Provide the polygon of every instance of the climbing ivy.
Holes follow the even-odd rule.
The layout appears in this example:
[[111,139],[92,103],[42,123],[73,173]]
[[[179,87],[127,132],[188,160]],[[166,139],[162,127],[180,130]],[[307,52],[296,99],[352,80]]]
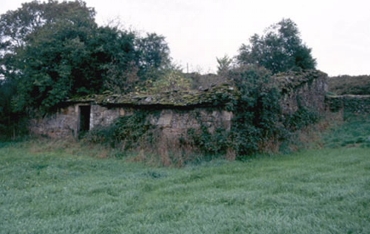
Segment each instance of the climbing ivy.
[[96,143],[104,143],[109,145],[113,147],[118,147],[124,151],[137,149],[145,145],[150,145],[154,143],[156,139],[155,136],[155,126],[150,123],[147,117],[149,113],[153,115],[153,111],[151,112],[143,110],[139,110],[131,115],[125,116],[119,118],[112,124],[108,126],[104,127],[100,127],[95,129],[90,132],[86,138],[88,141]]
[[281,131],[281,125],[279,124],[279,119],[281,115],[280,100],[280,93],[268,70],[254,66],[246,66],[235,69],[230,72],[230,77],[234,80],[236,87],[240,90],[241,95],[233,109],[234,114],[233,125],[231,130],[233,146],[238,156],[239,155],[247,155],[259,151],[260,143],[278,135]]
[[225,129],[220,128],[213,132],[209,132],[207,128],[203,126],[198,130],[192,129],[188,131],[188,135],[194,145],[205,154],[224,154],[231,149],[239,158],[259,152],[267,150],[266,147],[270,147],[267,143],[273,141],[278,144],[284,141],[289,141],[289,137],[293,135],[292,133],[319,120],[319,116],[315,110],[308,109],[299,103],[298,108],[296,112],[286,114],[282,113],[281,104],[281,86],[268,70],[257,66],[242,66],[235,69],[230,70],[228,76],[234,82],[234,86],[238,89],[239,95],[229,96],[226,108],[234,114],[230,131]]
[[185,144],[190,144],[194,146],[199,150],[206,156],[221,155],[225,154],[230,146],[230,133],[223,128],[217,128],[214,132],[210,132],[206,126],[202,125],[200,129],[196,129],[192,128],[187,131],[187,139]]
[[[210,127],[202,120],[201,116],[194,116],[199,126],[188,130],[178,141],[177,150],[181,152],[190,149],[203,155],[207,158],[211,158],[232,153],[236,158],[240,158],[270,149],[268,147],[275,146],[289,140],[293,133],[319,120],[317,112],[304,106],[299,101],[297,111],[290,113],[283,113],[281,106],[281,89],[277,80],[273,78],[270,72],[263,68],[255,66],[243,66],[229,71],[229,78],[233,83],[231,87],[237,89],[231,93],[223,92],[211,92],[214,105],[233,113],[232,126],[228,128],[217,126]],[[160,110],[150,109],[152,110],[138,110],[132,115],[119,118],[111,126],[94,130],[90,137],[92,141],[108,143],[125,151],[143,149],[150,149],[158,145],[160,140],[161,128],[150,123],[156,112],[160,113]]]

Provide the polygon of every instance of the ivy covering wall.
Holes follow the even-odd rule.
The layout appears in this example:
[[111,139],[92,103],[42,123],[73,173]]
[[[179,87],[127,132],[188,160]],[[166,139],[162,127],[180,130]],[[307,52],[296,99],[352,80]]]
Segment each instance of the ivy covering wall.
[[328,107],[329,110],[335,112],[342,111],[345,113],[365,114],[369,114],[370,112],[370,95],[342,95],[338,96],[334,95],[328,95],[326,98],[326,103]]
[[[137,109],[132,116],[119,118],[112,126],[94,131],[89,138],[96,142],[100,141],[95,139],[103,139],[118,145],[126,151],[132,150],[136,151],[151,145],[155,148],[159,141],[166,141],[171,138],[172,151],[189,149],[205,156],[228,155],[238,159],[258,152],[268,151],[272,144],[276,146],[289,139],[294,132],[319,120],[324,104],[326,74],[318,71],[312,70],[304,72],[282,73],[274,76],[266,69],[255,66],[244,66],[230,71],[228,75],[228,82],[203,91],[180,91],[164,92],[153,95],[147,94],[94,96],[89,98],[97,100],[103,105],[112,106],[128,105]],[[169,124],[167,128],[155,121],[150,120],[163,117],[153,117],[153,112],[164,113],[165,108],[177,113],[177,117],[164,117]],[[226,127],[221,124],[216,124],[217,113],[222,113],[222,110],[232,113],[231,125]],[[174,127],[186,121],[190,114],[192,124],[184,124],[180,131]],[[290,109],[287,111],[283,104],[289,103]],[[176,134],[167,136],[167,140],[163,136],[169,132]],[[203,111],[195,111],[199,107]],[[182,111],[174,111],[179,108]]]

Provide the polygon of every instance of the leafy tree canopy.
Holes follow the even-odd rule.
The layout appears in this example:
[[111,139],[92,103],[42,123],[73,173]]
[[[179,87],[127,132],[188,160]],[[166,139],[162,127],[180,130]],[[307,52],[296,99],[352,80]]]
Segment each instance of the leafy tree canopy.
[[139,54],[138,59],[139,57],[138,64],[140,69],[139,73],[142,80],[156,79],[160,78],[157,76],[161,73],[157,73],[158,70],[163,70],[167,69],[171,67],[170,50],[166,42],[164,37],[156,34],[157,33],[148,33],[145,37],[136,39],[136,48]]
[[240,47],[239,52],[236,58],[239,64],[248,65],[255,65],[262,66],[268,69],[273,73],[283,72],[291,70],[310,69],[314,69],[316,65],[316,61],[311,54],[311,49],[306,46],[301,40],[299,31],[296,24],[291,19],[284,19],[266,29],[265,34],[260,36],[256,34],[249,39],[250,44],[244,44]]
[[71,97],[103,92],[105,90],[111,90],[115,92],[129,92],[135,87],[135,83],[139,81],[139,76],[147,79],[148,73],[152,74],[170,64],[169,49],[163,37],[156,34],[148,34],[147,37],[141,38],[135,33],[108,26],[100,27],[95,23],[95,10],[86,6],[85,2],[78,0],[59,3],[55,0],[50,0],[46,2],[35,1],[22,4],[22,7],[14,11],[10,11],[0,16],[0,75],[17,83],[17,92],[13,97],[14,110],[22,110],[26,107],[39,108],[46,111],[55,107],[61,102]]

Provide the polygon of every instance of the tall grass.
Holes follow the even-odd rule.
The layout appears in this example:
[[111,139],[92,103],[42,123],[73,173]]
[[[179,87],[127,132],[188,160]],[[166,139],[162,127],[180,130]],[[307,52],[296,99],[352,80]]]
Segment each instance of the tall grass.
[[349,113],[344,113],[345,121],[337,125],[333,125],[330,131],[325,132],[323,135],[323,139],[326,147],[361,147],[370,148],[370,115],[356,115]]
[[76,149],[71,142],[64,150],[54,145],[36,146],[31,143],[0,143],[0,233],[370,233],[370,148],[344,147],[310,150],[289,155],[271,156],[256,156],[243,162],[214,161],[180,169],[174,168],[156,168],[112,158],[101,159],[102,149]]

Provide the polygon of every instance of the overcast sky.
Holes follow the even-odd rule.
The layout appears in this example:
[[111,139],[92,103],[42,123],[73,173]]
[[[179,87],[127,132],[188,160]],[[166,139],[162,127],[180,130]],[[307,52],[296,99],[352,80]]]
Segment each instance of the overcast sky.
[[[171,50],[171,56],[175,62],[182,66],[186,72],[187,65],[190,71],[196,71],[204,73],[215,72],[217,65],[216,58],[225,56],[234,57],[242,43],[248,43],[248,39],[255,33],[262,34],[265,28],[285,18],[291,18],[298,26],[303,42],[312,49],[312,53],[318,64],[317,68],[327,73],[331,76],[344,74],[357,75],[370,74],[370,0],[364,0],[261,0],[107,0],[84,0],[89,7],[94,7],[97,13],[96,20],[101,25],[118,18],[125,27],[142,33],[153,32],[165,36]],[[0,0],[0,15],[9,10],[15,10],[24,2],[30,2],[30,0]]]

